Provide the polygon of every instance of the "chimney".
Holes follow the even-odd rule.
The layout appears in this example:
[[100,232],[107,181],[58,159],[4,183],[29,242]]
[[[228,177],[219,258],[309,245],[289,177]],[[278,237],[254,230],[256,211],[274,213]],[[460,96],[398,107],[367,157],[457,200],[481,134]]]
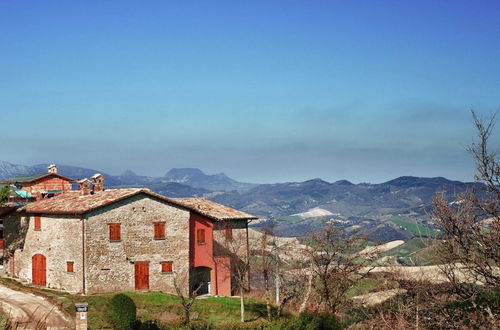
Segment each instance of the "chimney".
[[104,191],[104,177],[102,174],[98,173],[93,176],[92,176],[94,187],[94,192]]
[[85,178],[78,181],[80,194],[83,195],[90,195],[91,193],[91,182],[89,179]]
[[58,170],[56,165],[54,164],[52,164],[48,166],[48,173],[57,173],[57,169]]

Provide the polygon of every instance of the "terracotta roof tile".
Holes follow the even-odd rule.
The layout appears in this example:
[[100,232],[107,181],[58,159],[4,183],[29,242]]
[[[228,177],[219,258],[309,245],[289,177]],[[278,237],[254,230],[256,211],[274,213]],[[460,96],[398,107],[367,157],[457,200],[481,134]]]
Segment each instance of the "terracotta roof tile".
[[235,209],[229,207],[203,198],[172,198],[170,199],[185,207],[192,210],[197,213],[218,220],[241,219],[257,219],[257,217]]
[[12,184],[16,182],[25,183],[32,182],[51,176],[55,176],[68,181],[75,181],[74,179],[61,175],[57,173],[43,173],[41,174],[26,174],[20,175],[0,181],[0,183],[3,183]]
[[81,195],[81,191],[70,191],[51,198],[45,199],[30,203],[20,209],[20,211],[24,211],[28,213],[62,214],[82,214],[110,203],[118,201],[139,193],[144,189],[135,188],[131,189],[110,189],[98,192],[94,194],[86,195]]
[[156,198],[207,217],[217,221],[233,219],[257,219],[257,217],[202,198],[169,198],[152,192],[148,189],[142,188],[127,188],[123,189],[108,189],[88,195],[82,195],[80,191],[69,191],[54,197],[33,202],[19,209],[21,211],[29,213],[56,214],[83,214],[106,205],[143,193]]

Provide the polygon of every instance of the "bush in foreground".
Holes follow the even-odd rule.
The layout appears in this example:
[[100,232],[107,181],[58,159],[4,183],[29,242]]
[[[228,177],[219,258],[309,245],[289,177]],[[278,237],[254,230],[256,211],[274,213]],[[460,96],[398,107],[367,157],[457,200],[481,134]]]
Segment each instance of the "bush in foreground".
[[136,320],[136,314],[137,310],[136,306],[134,302],[131,298],[124,294],[115,294],[111,299],[109,303],[108,310],[108,322],[112,325],[117,329],[129,329],[133,328]]

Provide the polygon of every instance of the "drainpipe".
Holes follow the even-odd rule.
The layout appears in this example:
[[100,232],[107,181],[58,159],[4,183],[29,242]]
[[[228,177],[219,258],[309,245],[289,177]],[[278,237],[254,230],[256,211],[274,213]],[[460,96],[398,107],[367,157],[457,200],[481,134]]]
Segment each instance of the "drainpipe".
[[85,272],[85,218],[83,217],[81,218],[82,228],[82,287],[83,295],[86,295],[86,291]]
[[[249,240],[249,231],[248,224],[253,220],[251,219],[250,219],[246,221],[246,236],[247,254],[247,262],[249,266],[250,264],[250,259]],[[251,291],[250,280],[251,280],[250,273],[250,267],[248,267],[247,278],[248,284],[248,288],[249,292]]]

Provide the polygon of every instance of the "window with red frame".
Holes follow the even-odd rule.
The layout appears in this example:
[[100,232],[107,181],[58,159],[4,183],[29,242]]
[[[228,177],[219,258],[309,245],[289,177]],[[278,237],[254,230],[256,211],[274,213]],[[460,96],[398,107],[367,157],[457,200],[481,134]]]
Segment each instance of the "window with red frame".
[[205,238],[205,229],[198,229],[197,232],[197,244],[204,244],[206,243]]
[[155,222],[154,225],[154,239],[165,239],[165,222]]
[[39,215],[35,215],[34,220],[34,230],[41,230],[41,216]]
[[72,261],[68,261],[67,264],[67,272],[74,272],[74,262]]
[[119,241],[121,240],[120,223],[110,223],[108,224],[109,228],[109,240],[112,241]]
[[174,270],[172,270],[173,262],[171,261],[164,261],[166,262],[161,262],[161,272],[164,273],[170,273]]

